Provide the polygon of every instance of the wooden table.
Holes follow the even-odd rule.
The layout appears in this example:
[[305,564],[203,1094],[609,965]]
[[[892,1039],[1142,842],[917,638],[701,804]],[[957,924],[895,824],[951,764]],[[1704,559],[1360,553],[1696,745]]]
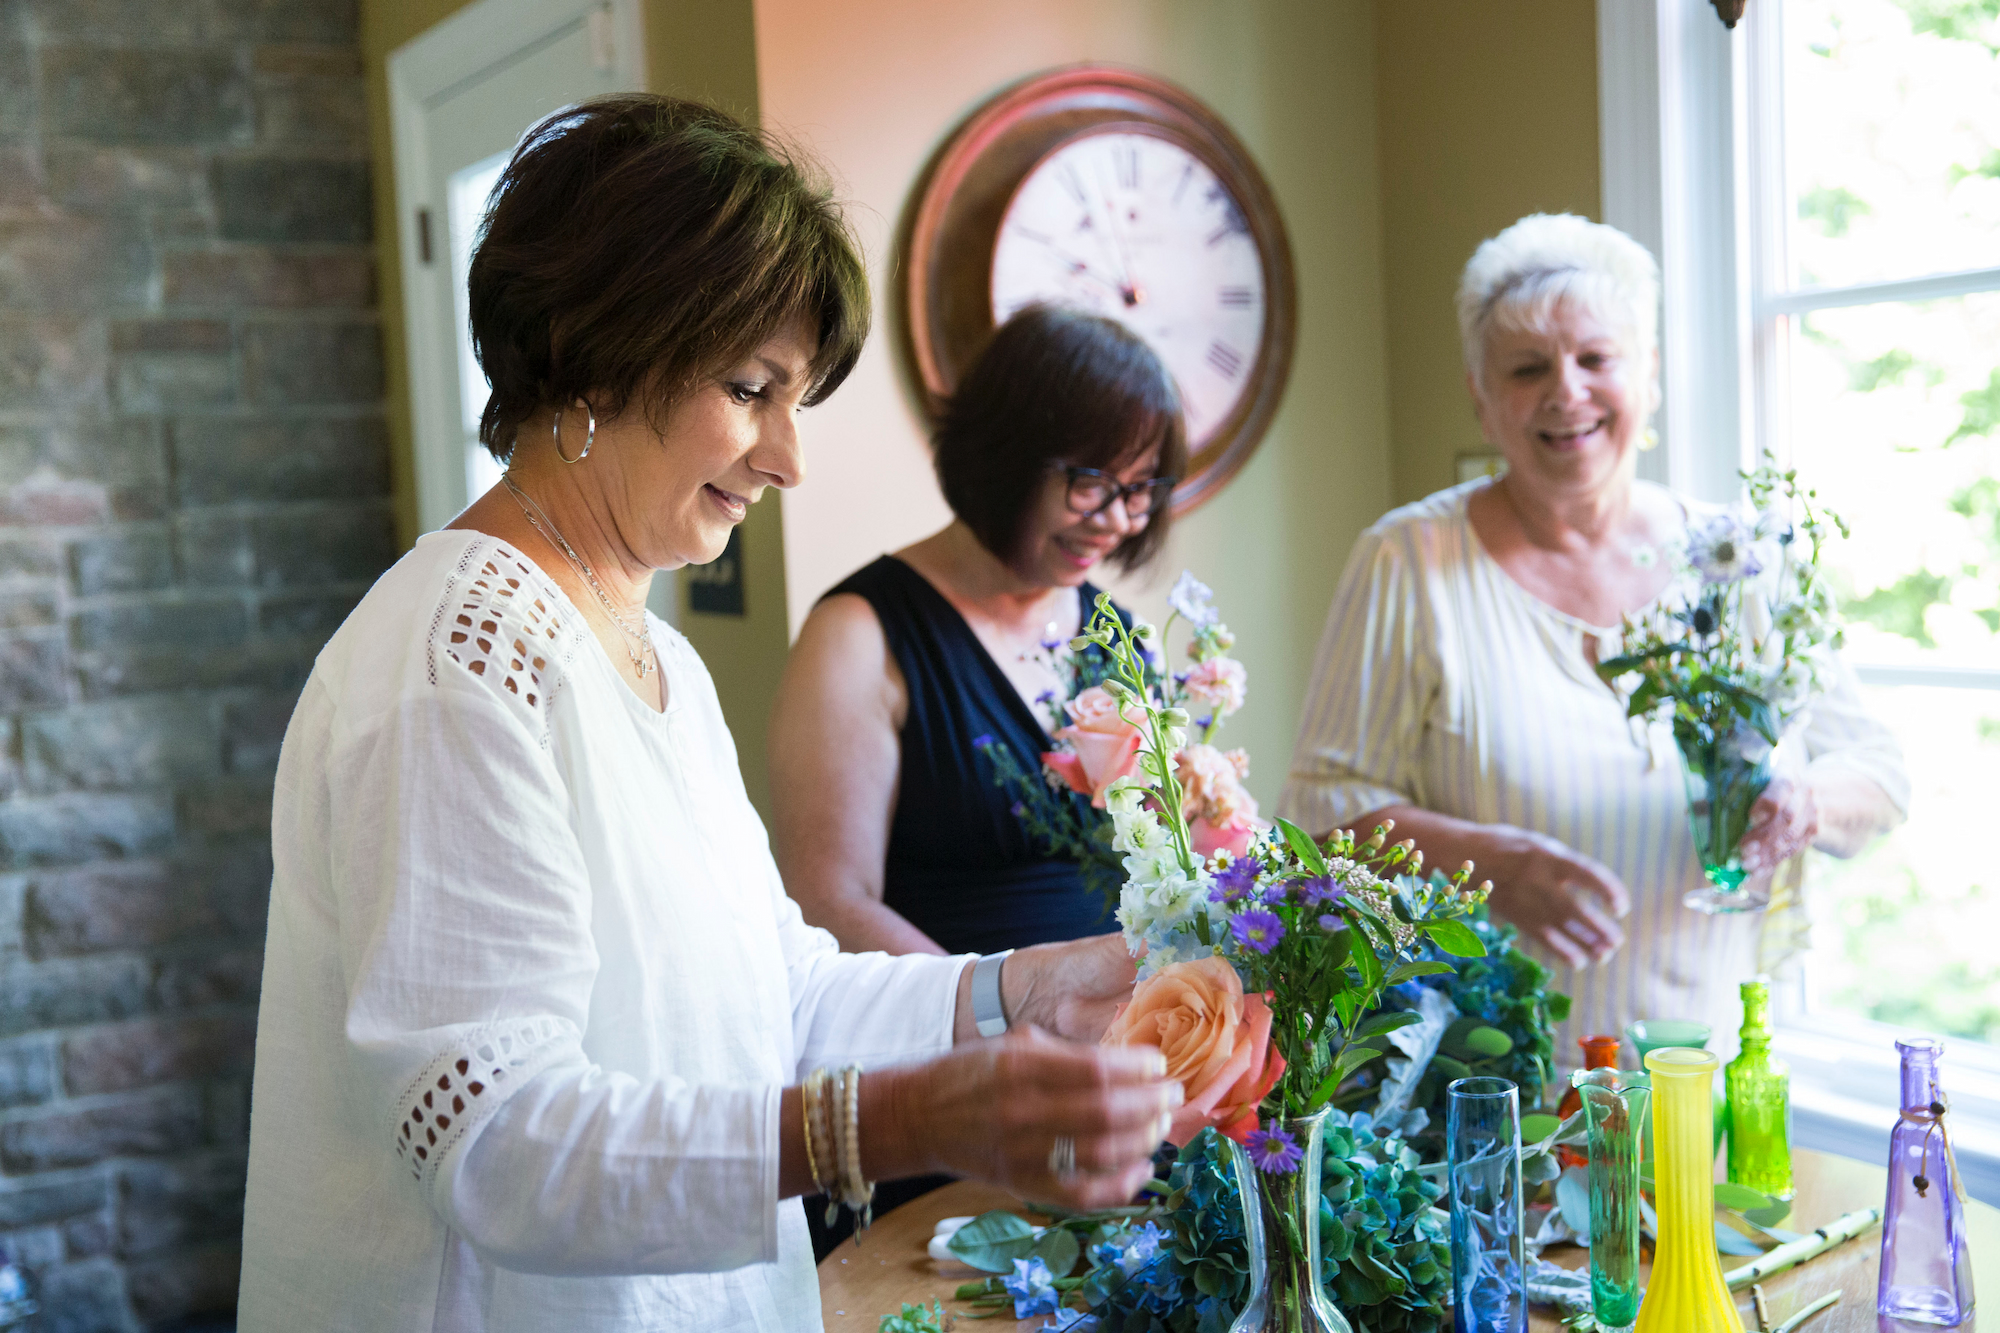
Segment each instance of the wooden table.
[[[937,1220],[998,1209],[1021,1210],[1020,1202],[1002,1189],[962,1181],[916,1200],[879,1219],[858,1245],[852,1239],[842,1244],[818,1268],[825,1326],[829,1333],[875,1333],[882,1315],[898,1311],[903,1303],[941,1299],[947,1310],[969,1311],[951,1298],[958,1285],[985,1275],[955,1262],[940,1263],[928,1258],[927,1247]],[[1874,1312],[1881,1232],[1875,1228],[1835,1251],[1763,1283],[1774,1324],[1835,1287],[1847,1293],[1840,1304],[1808,1321],[1801,1333],[1933,1333],[1934,1326],[1879,1323]],[[1883,1167],[1802,1149],[1795,1154],[1796,1202],[1786,1226],[1803,1232],[1858,1208],[1881,1207],[1887,1181]],[[2000,1309],[2000,1210],[1973,1201],[1969,1207],[1969,1236],[1976,1288]],[[960,1329],[1035,1329],[1047,1320],[1040,1316],[1019,1323],[1002,1318],[960,1325]],[[1587,1251],[1559,1246],[1546,1254],[1551,1261],[1578,1268],[1587,1260]],[[1539,1306],[1530,1321],[1531,1333],[1561,1333],[1560,1320]],[[1747,1290],[1737,1294],[1746,1329],[1755,1329]],[[1723,1255],[1724,1270],[1749,1261]],[[1975,1328],[1969,1320],[1960,1333]]]

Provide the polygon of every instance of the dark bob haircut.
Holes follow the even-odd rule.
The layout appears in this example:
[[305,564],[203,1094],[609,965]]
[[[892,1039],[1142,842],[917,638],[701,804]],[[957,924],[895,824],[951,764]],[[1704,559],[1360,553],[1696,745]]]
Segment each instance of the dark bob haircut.
[[[1183,476],[1188,455],[1179,396],[1161,360],[1144,340],[1114,320],[1067,309],[1037,305],[1023,308],[995,332],[942,410],[933,438],[937,474],[947,503],[987,549],[1006,561],[1018,550],[1028,518],[1054,462],[1115,472],[1157,447],[1154,477]],[[1126,571],[1143,565],[1159,551],[1170,526],[1169,506],[1156,507],[1146,525],[1115,548],[1110,558]]]
[[481,420],[480,440],[504,461],[520,424],[539,411],[584,399],[601,418],[616,418],[636,399],[655,421],[702,382],[727,370],[797,318],[806,318],[817,337],[806,404],[824,400],[853,369],[871,323],[867,278],[850,233],[827,187],[772,139],[703,104],[654,95],[626,94],[586,102],[557,113],[530,130],[496,184],[469,269],[469,313],[475,352],[493,388]]

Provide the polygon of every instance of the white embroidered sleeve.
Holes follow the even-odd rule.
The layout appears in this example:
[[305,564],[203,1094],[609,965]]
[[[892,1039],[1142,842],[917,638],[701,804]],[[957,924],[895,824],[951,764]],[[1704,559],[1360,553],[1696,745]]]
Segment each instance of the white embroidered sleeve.
[[647,1082],[606,1071],[587,1058],[583,1044],[599,962],[592,932],[592,886],[568,816],[568,791],[545,743],[545,697],[561,684],[557,639],[530,642],[527,622],[490,601],[469,608],[462,642],[441,626],[435,685],[337,739],[328,763],[328,819],[345,994],[345,1033],[358,1095],[378,1109],[381,1153],[394,1157],[440,1219],[494,1264],[522,1271],[564,1274],[716,1271],[776,1257],[777,1087],[704,1087],[669,1078]]

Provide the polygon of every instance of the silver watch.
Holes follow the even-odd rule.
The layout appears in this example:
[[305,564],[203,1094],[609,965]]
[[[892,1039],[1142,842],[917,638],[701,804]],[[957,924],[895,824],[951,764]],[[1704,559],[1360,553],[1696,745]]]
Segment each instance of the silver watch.
[[1006,959],[1012,954],[1012,949],[983,956],[974,966],[971,984],[972,1009],[979,1035],[983,1037],[998,1037],[1009,1029],[1001,997],[1001,972]]

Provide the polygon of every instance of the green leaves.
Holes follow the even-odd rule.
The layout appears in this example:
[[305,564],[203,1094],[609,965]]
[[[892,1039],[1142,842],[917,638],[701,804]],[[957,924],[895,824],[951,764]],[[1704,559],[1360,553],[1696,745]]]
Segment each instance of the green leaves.
[[947,1243],[947,1248],[968,1266],[987,1272],[1011,1273],[1013,1260],[1026,1258],[1034,1250],[1035,1230],[1024,1218],[1012,1213],[996,1210],[981,1215],[955,1233]]
[[1742,1212],[1767,1208],[1774,1202],[1770,1197],[1761,1192],[1741,1185],[1725,1182],[1717,1182],[1714,1187],[1715,1202],[1723,1207]]
[[1472,930],[1459,919],[1446,919],[1428,922],[1421,929],[1445,952],[1459,957],[1474,958],[1486,957],[1487,952],[1486,946]]
[[1384,979],[1385,988],[1394,986],[1420,976],[1450,973],[1455,970],[1451,965],[1440,961],[1425,960],[1401,964],[1390,972]]
[[964,1264],[984,1272],[1011,1274],[1015,1260],[1039,1256],[1057,1279],[1067,1276],[1081,1257],[1081,1247],[1074,1233],[1065,1226],[1054,1226],[1038,1231],[1019,1215],[997,1209],[981,1215],[955,1233],[946,1246]]
[[1287,819],[1279,818],[1277,823],[1286,843],[1308,871],[1315,876],[1325,875],[1329,870],[1323,854],[1308,834]]

